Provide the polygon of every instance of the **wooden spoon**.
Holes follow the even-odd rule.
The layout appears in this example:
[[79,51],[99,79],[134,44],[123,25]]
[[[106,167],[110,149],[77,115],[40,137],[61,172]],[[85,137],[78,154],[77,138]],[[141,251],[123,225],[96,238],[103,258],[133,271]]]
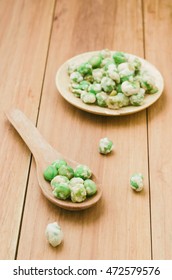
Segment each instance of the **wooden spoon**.
[[58,159],[62,159],[66,160],[71,167],[75,168],[79,163],[65,157],[50,146],[44,139],[40,133],[37,129],[32,123],[19,109],[13,109],[6,114],[8,119],[15,128],[27,145],[32,153],[35,159],[37,171],[37,176],[39,184],[43,193],[46,198],[54,204],[62,208],[73,211],[78,210],[82,210],[90,207],[97,203],[101,197],[102,193],[97,179],[93,173],[92,178],[97,185],[97,193],[91,197],[86,199],[84,202],[78,203],[74,203],[69,200],[61,200],[54,197],[50,183],[45,180],[43,176],[43,173],[47,166],[51,164],[54,161]]

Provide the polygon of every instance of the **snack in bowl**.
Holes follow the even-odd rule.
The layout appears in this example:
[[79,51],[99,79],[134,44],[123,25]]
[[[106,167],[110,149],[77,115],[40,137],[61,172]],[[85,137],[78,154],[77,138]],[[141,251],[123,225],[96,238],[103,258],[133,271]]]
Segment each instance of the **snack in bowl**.
[[74,66],[75,65],[69,63],[68,68],[68,73],[70,82],[69,85],[69,89],[74,96],[81,99],[83,103],[90,104],[94,104],[98,106],[117,110],[123,107],[130,106],[140,106],[144,104],[145,96],[147,95],[156,94],[158,91],[158,86],[154,77],[142,64],[142,60],[135,56],[132,56],[123,52],[112,52],[108,50],[104,50],[92,55],[89,59],[82,63]]
[[[77,108],[90,113],[107,116],[118,116],[132,114],[138,112],[147,108],[156,102],[162,95],[164,87],[164,81],[162,76],[158,69],[155,66],[145,59],[136,55],[117,51],[111,51],[107,49],[99,51],[94,51],[82,53],[71,58],[64,62],[59,68],[56,74],[55,81],[59,94],[68,102]],[[127,81],[132,84],[123,83]]]

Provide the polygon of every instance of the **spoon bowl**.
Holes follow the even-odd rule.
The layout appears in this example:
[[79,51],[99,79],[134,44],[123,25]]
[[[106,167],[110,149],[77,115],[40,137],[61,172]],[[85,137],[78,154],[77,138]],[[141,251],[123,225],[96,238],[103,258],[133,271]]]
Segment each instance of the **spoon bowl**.
[[97,190],[96,194],[88,198],[84,201],[80,203],[75,203],[69,200],[61,200],[54,197],[50,183],[45,180],[43,176],[43,173],[47,166],[51,164],[54,160],[63,159],[74,169],[79,163],[67,158],[60,153],[55,150],[49,143],[47,143],[36,127],[32,123],[24,114],[24,113],[17,109],[13,109],[6,113],[7,118],[17,131],[31,151],[35,160],[36,164],[38,182],[44,196],[51,202],[61,208],[72,211],[84,210],[96,204],[100,200],[102,193],[99,182],[93,173],[92,178],[97,186]]

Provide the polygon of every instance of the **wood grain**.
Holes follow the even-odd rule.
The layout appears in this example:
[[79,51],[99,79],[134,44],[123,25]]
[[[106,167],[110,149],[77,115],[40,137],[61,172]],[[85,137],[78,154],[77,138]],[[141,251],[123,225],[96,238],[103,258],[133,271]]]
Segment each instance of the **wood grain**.
[[[142,8],[141,1],[132,0],[128,1],[121,0],[117,1],[92,1],[62,0],[56,2],[56,7],[46,71],[39,116],[38,127],[45,138],[60,152],[73,159],[86,164],[95,172],[102,183],[103,191],[103,197],[100,203],[91,209],[86,210],[81,213],[73,213],[57,208],[48,202],[39,191],[38,184],[35,174],[35,162],[32,163],[28,187],[27,196],[17,256],[18,259],[151,259],[151,252],[150,218],[149,199],[148,167],[146,111],[137,114],[117,118],[97,116],[84,112],[67,103],[58,93],[55,86],[55,74],[59,66],[66,60],[79,53],[106,48],[117,50],[121,50],[143,56],[143,41]],[[64,242],[57,248],[53,248],[46,242],[44,234],[47,223],[57,221],[64,232]],[[130,189],[129,180],[131,173],[139,171],[144,174],[145,188],[142,193],[136,194]],[[99,138],[107,136],[114,141],[115,148],[113,153],[107,157],[99,154],[97,149]]]
[[5,111],[14,106],[21,108],[26,113],[27,113],[34,123],[36,122],[45,67],[46,63],[47,51],[49,44],[49,39],[54,5],[54,1],[25,1],[21,0],[9,1],[0,1],[0,62],[1,60],[0,73],[1,80],[0,87],[0,94],[1,98],[0,107],[0,156],[1,160],[0,197],[0,205],[1,209],[0,214],[0,259],[14,259],[16,252],[24,202],[30,163],[30,153],[24,144],[9,124],[5,116]]
[[172,98],[171,93],[172,89],[171,80],[171,74],[172,56],[171,52],[172,46],[171,36],[172,20],[171,13],[172,15],[172,3],[170,0],[160,1],[150,1],[146,0],[144,3],[145,25],[145,45],[146,57],[160,69],[164,77],[165,83],[165,89],[164,93],[158,102],[153,105],[149,110],[149,142],[150,164],[150,175],[151,197],[152,229],[153,255],[154,259],[172,259],[172,216],[170,213],[172,212],[171,189],[172,151],[171,146],[172,132],[171,128],[172,108]]

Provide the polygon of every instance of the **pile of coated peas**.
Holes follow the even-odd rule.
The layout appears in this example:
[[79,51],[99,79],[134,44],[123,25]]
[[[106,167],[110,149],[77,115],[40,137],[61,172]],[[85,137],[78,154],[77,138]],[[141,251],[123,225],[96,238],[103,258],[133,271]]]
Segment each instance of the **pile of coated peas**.
[[147,71],[143,69],[141,61],[138,57],[132,56],[122,52],[112,52],[107,49],[101,51],[96,55],[92,56],[89,60],[79,65],[71,64],[68,67],[68,72],[70,79],[69,89],[73,94],[87,104],[95,104],[102,107],[107,107],[111,109],[118,109],[125,106],[141,106],[144,102],[145,94],[153,94],[158,92],[158,88],[153,77]]
[[86,198],[94,195],[97,191],[97,187],[95,182],[91,179],[92,173],[88,166],[84,165],[77,165],[75,169],[68,165],[66,161],[62,159],[60,159],[55,161],[45,169],[43,174],[45,179],[46,180],[50,182],[52,188],[52,192],[55,197],[62,200],[71,199],[72,202],[83,202]]

